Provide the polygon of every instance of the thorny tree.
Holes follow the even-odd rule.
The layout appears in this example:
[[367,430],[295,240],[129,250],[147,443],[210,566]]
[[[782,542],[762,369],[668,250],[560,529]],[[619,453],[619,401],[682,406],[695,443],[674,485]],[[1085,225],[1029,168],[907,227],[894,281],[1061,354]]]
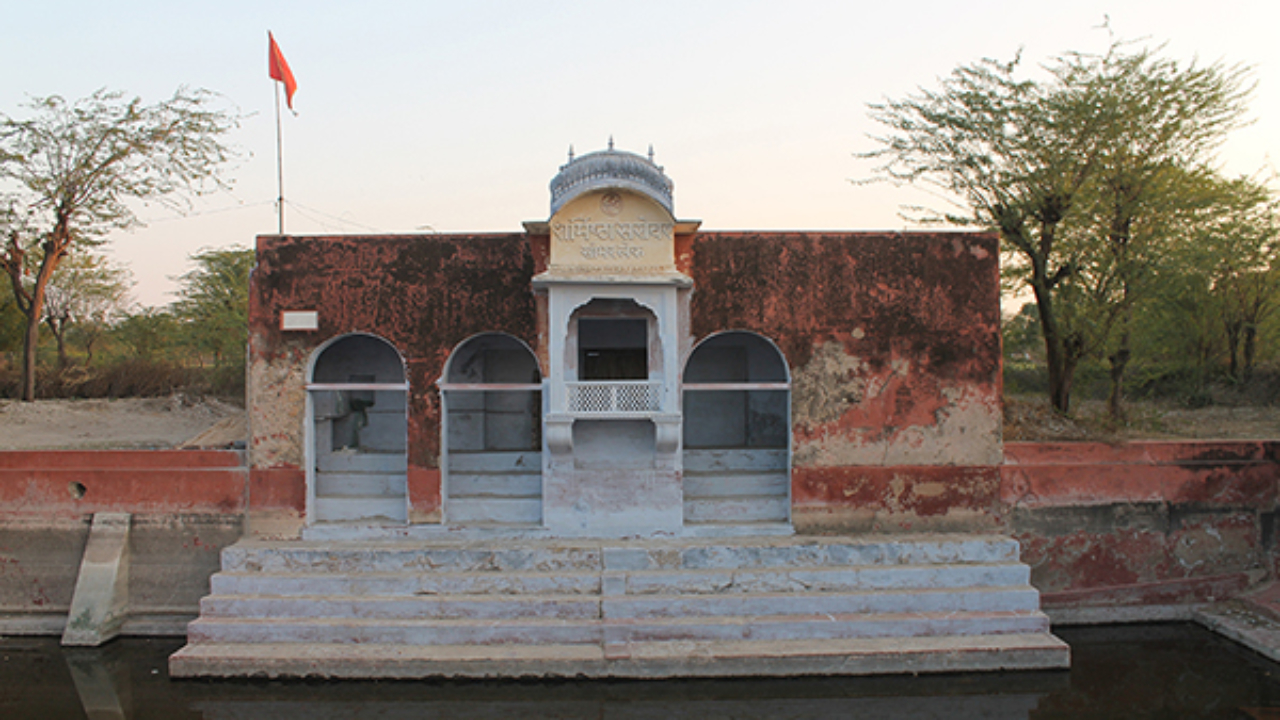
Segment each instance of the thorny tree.
[[[1187,66],[1159,58],[1149,50],[1130,51],[1117,42],[1102,56],[1067,53],[1046,65],[1042,81],[1018,78],[1019,59],[1006,63],[988,60],[957,68],[939,88],[870,106],[872,117],[892,132],[872,139],[881,147],[860,156],[880,161],[878,179],[935,186],[958,204],[955,213],[923,212],[928,219],[998,230],[1007,253],[1013,255],[1012,279],[1025,283],[1035,297],[1045,348],[1051,402],[1058,411],[1069,412],[1074,371],[1082,359],[1106,348],[1116,327],[1122,334],[1111,360],[1120,379],[1128,356],[1127,328],[1133,297],[1136,252],[1133,247],[1135,228],[1160,226],[1150,215],[1165,211],[1169,179],[1201,173],[1207,154],[1242,115],[1249,89],[1242,87],[1243,71],[1238,68]],[[1086,264],[1116,279],[1101,321],[1071,305],[1071,298],[1086,291],[1078,286]]]
[[103,243],[108,232],[141,224],[129,203],[150,200],[181,211],[189,206],[191,196],[225,186],[218,173],[233,154],[223,138],[238,125],[238,116],[214,107],[215,95],[207,91],[180,88],[169,100],[147,105],[137,98],[128,99],[120,92],[101,90],[72,103],[59,96],[32,99],[27,105],[32,114],[25,120],[0,114],[0,227],[4,237],[0,260],[26,321],[21,399],[34,401],[37,342],[50,280],[62,260]]

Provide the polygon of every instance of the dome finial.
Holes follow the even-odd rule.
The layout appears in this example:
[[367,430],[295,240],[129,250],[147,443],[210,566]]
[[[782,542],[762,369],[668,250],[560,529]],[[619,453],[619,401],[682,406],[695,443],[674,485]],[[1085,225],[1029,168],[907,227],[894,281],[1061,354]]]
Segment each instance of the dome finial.
[[572,163],[575,157],[574,148],[572,144],[570,144],[568,150],[568,162]]
[[652,143],[650,143],[648,149],[648,159],[650,163],[654,163],[655,156],[654,149]]
[[663,207],[667,213],[674,215],[672,199],[673,183],[666,177],[662,168],[657,166],[643,155],[616,149],[614,138],[610,136],[607,150],[586,153],[561,167],[560,171],[551,182],[551,212],[553,216],[574,199],[588,192],[605,189],[629,190],[646,196]]

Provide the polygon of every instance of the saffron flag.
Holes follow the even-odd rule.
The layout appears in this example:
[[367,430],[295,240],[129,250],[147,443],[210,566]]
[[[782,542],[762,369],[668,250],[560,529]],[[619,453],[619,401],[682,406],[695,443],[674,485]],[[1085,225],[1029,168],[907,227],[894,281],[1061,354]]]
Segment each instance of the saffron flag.
[[286,102],[290,110],[292,110],[292,99],[297,87],[297,83],[289,66],[270,32],[269,33],[269,75],[271,79],[283,83],[286,95]]

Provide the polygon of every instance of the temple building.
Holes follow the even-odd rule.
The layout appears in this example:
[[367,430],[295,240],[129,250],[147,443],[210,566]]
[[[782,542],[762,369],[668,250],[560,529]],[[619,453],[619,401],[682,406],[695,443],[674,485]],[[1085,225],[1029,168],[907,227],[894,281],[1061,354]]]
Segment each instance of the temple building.
[[174,675],[497,676],[616,676],[849,674],[1064,667],[1070,651],[1053,635],[1000,510],[1001,438],[998,245],[994,234],[957,232],[713,232],[677,214],[672,182],[653,159],[611,147],[570,159],[551,180],[549,216],[512,233],[393,236],[260,236],[251,286],[248,397],[250,425],[247,538],[226,550],[185,648],[170,661]]
[[744,531],[763,533],[982,528],[984,503],[1001,461],[997,239],[986,233],[846,233],[708,232],[675,214],[672,182],[651,159],[611,148],[570,159],[551,182],[550,217],[514,234],[260,238],[252,288],[249,395],[251,415],[251,521],[290,531],[340,526],[512,528],[565,536],[691,535]]

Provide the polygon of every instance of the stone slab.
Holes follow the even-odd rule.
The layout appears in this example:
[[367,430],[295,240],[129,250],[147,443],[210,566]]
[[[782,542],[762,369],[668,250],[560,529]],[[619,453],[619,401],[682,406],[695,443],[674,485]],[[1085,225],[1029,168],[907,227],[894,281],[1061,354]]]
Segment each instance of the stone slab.
[[1245,600],[1234,600],[1195,609],[1192,613],[1192,619],[1211,630],[1251,649],[1274,662],[1280,662],[1280,621]]
[[62,637],[62,644],[66,646],[95,646],[103,644],[118,634],[128,614],[129,596],[129,535],[131,516],[126,513],[96,513],[93,518],[66,624]]
[[575,594],[600,592],[601,578],[598,573],[496,573],[338,573],[328,574],[314,573],[292,574],[227,573],[217,573],[209,579],[212,593],[222,595],[313,595],[442,595],[490,593],[499,594]]
[[600,598],[592,595],[499,595],[426,596],[379,596],[337,595],[293,597],[281,596],[209,596],[200,601],[201,613],[206,617],[282,618],[334,617],[399,619],[496,619],[542,617],[589,619],[597,619],[601,616]]
[[1010,538],[994,536],[872,536],[858,539],[798,537],[680,538],[615,541],[548,539],[531,540],[508,535],[451,539],[443,531],[426,546],[415,537],[356,540],[319,539],[285,543],[245,539],[223,552],[223,570],[236,570],[251,564],[254,570],[304,571],[308,566],[326,572],[355,567],[378,571],[405,569],[489,570],[601,570],[688,569],[785,567],[866,566],[1019,562],[1019,544]]
[[1070,650],[1065,643],[1044,633],[988,637],[948,637],[807,641],[781,641],[629,643],[606,651],[604,645],[473,646],[327,645],[260,644],[246,645],[207,644],[187,646],[170,658],[171,677],[248,677],[415,678],[438,677],[477,678],[643,678],[854,675],[1061,669],[1069,668]]

